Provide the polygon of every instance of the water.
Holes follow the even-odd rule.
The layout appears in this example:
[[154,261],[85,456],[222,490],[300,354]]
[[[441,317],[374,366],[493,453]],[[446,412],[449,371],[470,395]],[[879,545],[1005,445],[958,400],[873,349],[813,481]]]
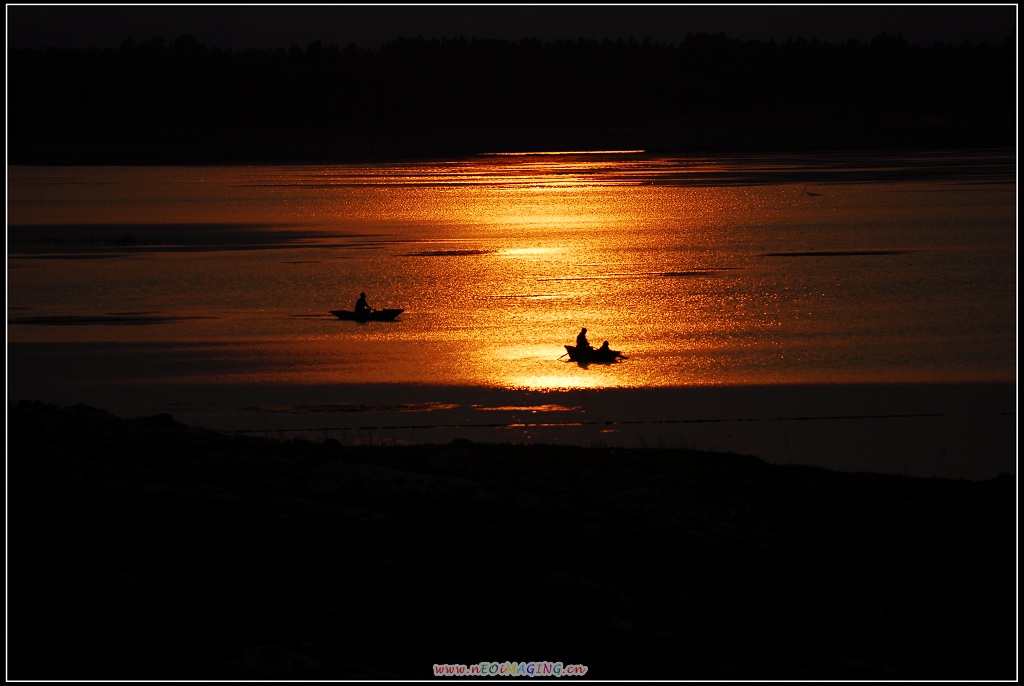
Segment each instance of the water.
[[[18,392],[44,387],[77,398],[69,389],[115,385],[168,389],[313,389],[391,385],[551,393],[606,389],[677,389],[796,385],[1012,382],[1016,376],[1016,194],[1013,155],[989,152],[899,156],[668,158],[628,153],[493,155],[464,160],[362,165],[222,167],[13,167],[8,169],[8,354]],[[629,357],[619,364],[582,366],[566,361],[564,348],[585,325],[595,346],[606,339]],[[328,310],[351,309],[361,290],[373,306],[406,309],[396,322],[363,324],[336,320]]]
[[[467,384],[530,389],[871,381],[966,381],[1010,379],[1015,373],[1015,186],[959,180],[874,183],[741,185],[730,180],[739,171],[711,161],[656,159],[619,155],[494,156],[447,163],[330,167],[131,168],[16,168],[9,170],[9,272],[10,342],[51,341],[198,343],[245,352],[252,363],[217,374],[244,381]],[[605,338],[630,356],[629,364],[585,369],[558,359],[583,325],[598,344]],[[364,289],[375,306],[406,308],[396,324],[360,325],[335,321],[327,310],[350,307]],[[779,165],[759,160],[762,176],[779,173]],[[95,320],[74,326],[41,326],[72,322],[76,316]],[[748,163],[741,171],[756,181],[758,169]]]

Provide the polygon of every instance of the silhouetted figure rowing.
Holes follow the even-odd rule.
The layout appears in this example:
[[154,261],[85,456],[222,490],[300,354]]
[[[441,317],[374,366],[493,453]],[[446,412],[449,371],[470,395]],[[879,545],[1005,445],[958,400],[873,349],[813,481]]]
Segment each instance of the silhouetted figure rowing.
[[361,292],[360,296],[355,305],[355,313],[358,315],[364,315],[370,313],[373,309],[368,305],[365,292]]
[[584,326],[576,338],[576,350],[592,350],[592,347],[589,342],[586,336],[587,330]]

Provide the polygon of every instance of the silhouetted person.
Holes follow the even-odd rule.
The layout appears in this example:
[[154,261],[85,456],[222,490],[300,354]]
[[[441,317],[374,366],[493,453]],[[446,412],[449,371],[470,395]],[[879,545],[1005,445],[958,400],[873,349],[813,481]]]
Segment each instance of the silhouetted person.
[[610,352],[610,350],[609,341],[605,340],[602,344],[599,349],[600,352],[606,353]]
[[365,292],[361,292],[359,298],[356,303],[355,308],[355,312],[358,314],[365,314],[370,313],[371,309],[367,303],[366,298]]
[[587,330],[585,327],[581,329],[581,332],[577,335],[576,342],[576,349],[582,349],[591,350],[592,348],[586,336]]

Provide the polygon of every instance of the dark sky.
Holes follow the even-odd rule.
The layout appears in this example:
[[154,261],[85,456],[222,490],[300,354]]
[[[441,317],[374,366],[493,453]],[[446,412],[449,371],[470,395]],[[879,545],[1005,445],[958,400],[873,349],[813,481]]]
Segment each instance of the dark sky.
[[206,46],[236,49],[305,46],[314,41],[372,48],[399,37],[449,37],[518,39],[649,38],[654,42],[677,43],[689,33],[720,33],[739,39],[817,38],[823,41],[867,40],[881,33],[902,33],[911,43],[928,46],[936,42],[1002,42],[1006,36],[1016,36],[1017,10],[1016,5],[947,5],[761,6],[715,5],[577,5],[573,6],[475,5],[377,5],[369,6],[335,5],[138,6],[7,5],[7,43],[9,48],[62,46],[79,47],[118,47],[127,37],[139,42],[159,35],[169,40],[179,35],[192,35]]

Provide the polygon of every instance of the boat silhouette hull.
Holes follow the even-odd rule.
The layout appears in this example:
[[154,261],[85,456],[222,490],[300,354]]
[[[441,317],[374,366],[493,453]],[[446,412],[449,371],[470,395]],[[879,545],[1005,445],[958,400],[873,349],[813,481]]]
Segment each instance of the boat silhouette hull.
[[332,310],[329,312],[341,320],[360,321],[392,321],[405,310],[403,309],[381,309],[362,313],[349,310]]
[[589,363],[600,363],[615,362],[620,358],[624,357],[620,351],[604,349],[595,349],[577,348],[576,346],[566,345],[565,348],[569,356],[570,360],[578,362]]

